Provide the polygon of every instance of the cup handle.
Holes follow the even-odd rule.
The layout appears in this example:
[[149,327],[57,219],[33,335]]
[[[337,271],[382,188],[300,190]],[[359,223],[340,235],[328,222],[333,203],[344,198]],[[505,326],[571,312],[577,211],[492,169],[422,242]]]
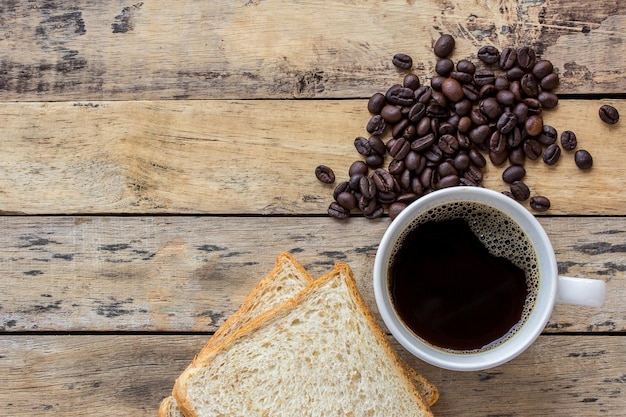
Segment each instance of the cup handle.
[[603,305],[606,294],[606,286],[604,281],[596,279],[578,278],[563,276],[559,276],[558,281],[556,302],[594,307],[599,307]]

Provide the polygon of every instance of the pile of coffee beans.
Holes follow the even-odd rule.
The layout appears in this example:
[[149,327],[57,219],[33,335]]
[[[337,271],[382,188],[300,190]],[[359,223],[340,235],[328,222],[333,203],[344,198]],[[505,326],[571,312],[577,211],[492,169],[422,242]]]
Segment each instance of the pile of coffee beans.
[[[561,157],[561,149],[572,152],[577,146],[577,136],[571,131],[561,132],[559,147],[557,129],[543,123],[542,110],[556,108],[559,99],[552,91],[559,85],[559,78],[550,61],[537,59],[535,51],[530,47],[498,49],[492,46],[484,46],[477,51],[478,64],[464,58],[454,63],[449,57],[455,46],[454,37],[443,34],[434,44],[434,54],[439,58],[429,85],[422,85],[418,76],[410,72],[413,62],[409,55],[398,53],[392,57],[392,64],[406,73],[401,83],[392,86],[384,93],[378,92],[369,99],[367,107],[372,116],[365,127],[369,137],[359,136],[354,141],[354,146],[363,159],[353,163],[349,170],[349,179],[336,185],[328,212],[334,218],[348,218],[351,212],[359,209],[367,219],[381,217],[387,211],[392,219],[409,204],[426,193],[452,186],[481,186],[484,168],[488,161],[497,166],[510,165],[502,174],[503,180],[511,187],[503,193],[519,201],[530,200],[530,207],[536,211],[544,211],[550,208],[550,200],[543,196],[533,196],[523,180],[526,173],[524,165],[526,159],[541,159],[548,165],[555,165]],[[585,149],[575,152],[575,163],[581,169],[589,169],[592,165],[591,155]],[[616,110],[604,105],[598,113],[604,122],[613,123],[619,118]],[[326,183],[335,175],[328,167],[320,166],[316,171],[317,178]],[[384,168],[386,154],[392,158]]]

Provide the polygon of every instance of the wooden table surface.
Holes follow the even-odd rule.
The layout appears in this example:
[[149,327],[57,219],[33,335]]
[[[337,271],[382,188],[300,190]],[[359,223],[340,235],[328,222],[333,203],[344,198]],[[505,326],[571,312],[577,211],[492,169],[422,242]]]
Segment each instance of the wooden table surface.
[[[169,394],[175,379],[221,323],[236,310],[250,289],[269,271],[278,252],[289,251],[316,277],[340,260],[353,267],[362,294],[377,315],[371,285],[373,258],[389,217],[369,221],[360,215],[343,222],[326,216],[333,188],[316,181],[313,172],[318,163],[333,167],[340,180],[347,179],[347,167],[359,157],[352,144],[355,137],[366,134],[368,97],[400,81],[403,74],[390,63],[397,51],[412,55],[415,71],[426,84],[436,62],[431,46],[440,33],[452,33],[457,41],[452,59],[475,58],[479,46],[530,46],[553,63],[560,76],[558,108],[544,112],[546,123],[576,132],[580,146],[594,154],[594,169],[578,171],[569,153],[554,167],[529,162],[527,181],[531,189],[552,199],[552,210],[537,216],[553,242],[562,274],[602,279],[607,283],[608,297],[602,309],[557,305],[542,336],[528,351],[509,363],[487,371],[460,373],[437,369],[414,358],[394,342],[404,360],[437,385],[442,395],[432,411],[438,416],[622,416],[626,408],[626,119],[613,126],[601,123],[597,111],[602,104],[612,104],[626,117],[626,3],[618,1],[506,0],[483,2],[464,0],[282,1],[278,0],[8,1],[0,2],[0,369],[0,416],[155,416],[161,399]],[[487,167],[484,186],[502,191],[501,168]]]

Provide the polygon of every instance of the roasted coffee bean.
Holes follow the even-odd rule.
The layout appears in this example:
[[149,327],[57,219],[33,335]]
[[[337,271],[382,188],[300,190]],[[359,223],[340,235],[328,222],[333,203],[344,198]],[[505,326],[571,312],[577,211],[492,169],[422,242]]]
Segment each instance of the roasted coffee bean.
[[396,177],[396,179],[399,185],[400,191],[403,192],[409,190],[410,188],[411,183],[412,175],[411,171],[407,169],[407,170],[403,171],[400,175]]
[[391,123],[397,123],[402,117],[401,109],[397,106],[388,104],[383,107],[380,114],[386,122]]
[[493,84],[495,79],[495,75],[493,71],[488,69],[480,69],[475,72],[474,77],[474,82],[477,86],[481,87],[487,84]]
[[536,62],[536,55],[534,49],[527,47],[523,47],[517,50],[517,62],[520,67],[525,70],[529,70],[532,69]]
[[431,87],[427,86],[421,86],[415,90],[414,95],[415,100],[421,103],[426,104],[430,101],[432,95],[432,91]]
[[315,174],[318,180],[326,184],[331,184],[335,182],[335,175],[332,169],[331,168],[324,165],[320,165],[315,168]]
[[338,184],[335,188],[333,192],[333,199],[335,199],[336,200],[339,194],[345,191],[347,191],[351,189],[348,181],[343,181]]
[[501,105],[506,106],[512,106],[515,102],[515,97],[513,93],[511,91],[507,90],[499,90],[496,94],[496,99]]
[[343,192],[338,195],[336,200],[339,205],[340,205],[347,210],[352,210],[358,207],[358,203],[357,199],[353,193],[349,192]]
[[401,119],[400,121],[392,126],[392,137],[396,139],[409,134],[407,134],[406,130],[410,125],[410,121],[407,119]]
[[501,76],[497,76],[494,80],[494,85],[495,87],[498,91],[509,90],[510,84],[510,80],[505,76],[499,75]]
[[553,65],[550,61],[546,60],[541,60],[536,63],[532,69],[533,75],[539,80],[543,79],[544,77],[553,72]]
[[484,125],[488,124],[488,121],[486,116],[477,108],[476,108],[471,111],[470,116],[472,123],[476,126]]
[[407,206],[407,204],[399,202],[394,202],[389,206],[388,211],[389,216],[392,220],[396,218]]
[[389,164],[387,169],[390,174],[395,175],[400,175],[405,169],[405,163],[403,160],[393,159]]
[[513,67],[507,70],[506,71],[506,76],[510,81],[514,81],[521,80],[521,79],[524,75],[526,73],[525,70],[520,67],[516,65],[516,66]]
[[332,202],[329,207],[327,211],[330,216],[334,218],[341,219],[347,219],[350,215],[350,211],[341,206],[340,204],[336,202]]
[[426,189],[430,188],[431,186],[431,179],[433,174],[433,170],[431,167],[427,167],[420,173],[419,177],[421,185]]
[[374,171],[371,175],[375,185],[379,192],[388,192],[394,190],[394,183],[393,176],[388,172],[384,170],[379,168]]
[[525,153],[522,147],[515,147],[517,148],[510,149],[509,152],[509,162],[514,165],[522,165],[525,163],[526,157]]
[[517,102],[521,102],[522,100],[522,95],[521,86],[519,81],[511,81],[510,85],[509,90],[510,91],[514,94],[516,103]]
[[403,161],[405,166],[407,170],[413,171],[419,168],[421,161],[423,157],[417,152],[411,150],[406,156]]
[[601,120],[605,123],[610,124],[616,124],[619,120],[619,114],[616,108],[612,106],[608,105],[602,105],[599,110],[599,116]]
[[361,175],[365,175],[368,173],[369,169],[367,165],[362,161],[354,161],[349,168],[348,173],[351,178],[354,175],[360,174]]
[[484,46],[479,49],[477,56],[483,62],[487,64],[493,64],[499,61],[500,56],[500,52],[496,47],[492,46]]
[[528,135],[532,136],[536,136],[542,133],[543,129],[543,118],[538,115],[531,115],[526,121],[524,126]]
[[377,168],[381,167],[384,163],[384,156],[380,154],[376,153],[372,153],[366,157],[365,163],[371,168]]
[[495,86],[494,84],[485,84],[480,88],[479,93],[480,98],[483,99],[490,97],[496,97],[498,90]]
[[506,135],[507,144],[509,148],[515,148],[519,146],[522,142],[523,139],[522,136],[521,130],[516,126],[507,134]]
[[481,183],[483,178],[483,174],[480,168],[479,168],[475,165],[470,165],[466,171],[464,172],[463,177],[464,177],[471,181],[475,184],[479,184]]
[[368,104],[368,111],[373,114],[379,114],[382,109],[386,103],[386,99],[384,94],[380,93],[376,93],[369,99]]
[[354,145],[358,153],[365,156],[369,155],[372,151],[371,146],[367,138],[361,137],[357,137],[354,141]]
[[385,142],[378,136],[370,136],[370,137],[367,141],[369,144],[370,148],[372,151],[372,153],[376,153],[380,155],[384,155],[387,151],[387,147],[385,146]]
[[458,132],[457,133],[457,140],[459,144],[459,148],[462,149],[468,149],[471,147],[472,143],[469,138],[466,134],[460,131]]
[[416,133],[417,137],[421,137],[427,135],[430,131],[431,133],[431,118],[427,116],[425,116],[418,121],[416,127]]
[[418,76],[414,74],[406,74],[403,80],[403,86],[410,89],[415,90],[420,87],[421,84]]
[[529,116],[532,115],[538,115],[542,112],[542,108],[541,103],[538,99],[529,97],[523,99],[524,104],[528,107],[528,112]]
[[511,68],[516,64],[517,60],[517,50],[512,48],[504,48],[500,54],[499,61],[499,67],[502,69],[507,70]]
[[350,188],[354,191],[359,191],[360,187],[360,181],[363,176],[362,174],[355,174],[349,178],[349,184]]
[[528,108],[526,104],[522,103],[517,103],[513,108],[512,112],[515,114],[519,124],[523,126],[528,116]]
[[559,159],[561,154],[561,150],[557,143],[553,143],[546,148],[543,153],[542,157],[544,162],[548,165],[553,165],[557,163]]
[[505,190],[500,193],[512,199],[515,199],[513,195],[509,190]]
[[471,160],[469,156],[466,152],[462,151],[460,151],[454,158],[453,163],[454,167],[459,171],[463,171],[468,168],[471,162]]
[[567,151],[571,151],[575,149],[577,145],[577,138],[574,132],[568,130],[561,132],[560,140],[562,148]]
[[374,219],[382,217],[384,214],[384,208],[379,205],[378,205],[375,210],[370,213],[364,212],[364,217],[368,219]]
[[542,91],[537,97],[541,104],[543,108],[548,109],[552,109],[556,107],[558,103],[558,97],[556,94],[546,91]]
[[432,118],[447,118],[450,114],[449,109],[446,107],[442,105],[438,104],[431,104],[427,106],[426,111],[427,116],[431,117]]
[[578,168],[582,170],[586,170],[591,168],[593,164],[593,160],[591,155],[588,151],[584,150],[577,150],[574,156],[575,162]]
[[442,76],[436,76],[432,78],[430,84],[433,91],[433,92],[437,91],[441,91],[441,87],[446,77]]
[[394,158],[392,159],[403,160],[411,149],[411,145],[410,142],[403,138],[399,138],[389,150],[389,154]]
[[449,176],[442,177],[439,179],[435,185],[435,189],[440,189],[447,188],[459,185],[460,183],[460,179],[458,175],[447,175]]
[[456,134],[457,129],[456,128],[450,121],[452,120],[454,116],[447,120],[449,121],[445,121],[440,124],[438,131],[439,136],[445,135],[447,134],[452,135]]
[[514,181],[510,186],[510,190],[515,200],[520,201],[526,201],[530,196],[530,191],[527,185],[521,181]]
[[436,167],[439,174],[442,178],[446,176],[453,175],[457,175],[458,173],[457,169],[454,166],[451,162],[447,161],[444,161]]
[[460,82],[453,78],[446,78],[443,82],[441,89],[442,93],[452,102],[455,103],[461,101],[464,97],[464,93]]
[[388,192],[382,192],[378,193],[377,198],[379,203],[385,204],[389,204],[395,201],[397,196],[397,195],[394,191],[390,191]]
[[377,114],[372,117],[367,124],[366,129],[370,134],[379,136],[383,134],[386,129],[387,125],[385,121],[381,115]]
[[423,103],[419,102],[418,102],[411,106],[407,116],[410,121],[414,123],[418,121],[423,118],[426,114],[426,107]]
[[459,122],[461,117],[468,116],[472,110],[473,106],[471,101],[465,98],[464,98],[459,101],[455,103],[453,107],[455,113],[459,118]]
[[429,161],[437,163],[443,159],[443,153],[441,149],[435,144],[430,147],[424,151],[422,153],[423,156]]
[[539,94],[539,85],[536,80],[532,73],[525,73],[521,78],[520,83],[522,91],[527,97],[531,97],[536,98]]
[[512,131],[515,127],[517,123],[517,117],[511,112],[507,111],[502,114],[498,120],[497,124],[497,128],[501,133],[505,135]]
[[409,69],[412,67],[413,63],[412,59],[409,55],[401,53],[398,53],[393,56],[392,61],[393,65],[399,68],[404,69]]
[[486,165],[486,160],[483,155],[474,148],[473,148],[469,150],[468,155],[469,156],[472,163],[474,165],[479,168],[484,168]]
[[477,89],[475,85],[469,84],[465,84],[467,85],[462,85],[462,88],[466,98],[472,102],[474,102],[478,100],[480,96],[479,93],[479,89]]
[[392,90],[386,95],[386,100],[388,103],[395,104],[401,106],[408,106],[412,105],[415,99],[415,92],[409,88],[404,87],[400,87]]
[[478,184],[471,180],[465,177],[460,177],[459,180],[459,185],[468,186],[478,186]]
[[445,154],[450,156],[456,153],[459,147],[458,141],[456,137],[450,134],[444,134],[438,139],[437,145],[441,150]]
[[480,125],[470,131],[468,136],[471,142],[477,145],[483,144],[491,134],[491,128],[487,125]]
[[511,165],[503,171],[502,176],[502,180],[507,183],[511,184],[524,178],[526,174],[526,171],[523,166],[517,165]]
[[463,59],[458,61],[456,65],[457,71],[469,74],[471,75],[475,73],[476,69],[476,66],[470,61],[466,59]]
[[443,34],[434,44],[433,49],[435,55],[440,58],[445,58],[449,56],[452,52],[454,48],[455,44],[455,39],[451,35],[447,34]]
[[462,84],[468,84],[472,82],[473,80],[473,73],[469,73],[460,71],[452,71],[450,74],[450,78],[451,78],[457,81]]
[[558,134],[555,128],[549,125],[543,125],[542,131],[536,138],[537,141],[543,145],[547,146],[555,143],[557,138]]
[[430,134],[424,136],[416,139],[411,143],[411,149],[415,151],[420,152],[427,149],[435,143],[436,138],[434,134],[430,132]]
[[470,130],[472,126],[472,122],[470,117],[466,116],[464,116],[459,119],[458,127],[457,125],[457,131],[461,133],[466,133]]
[[406,205],[410,204],[419,198],[418,194],[417,194],[413,192],[407,192],[397,196],[396,201],[396,202],[406,204]]
[[359,184],[359,190],[361,194],[364,198],[369,200],[375,197],[377,192],[376,186],[371,176],[365,176],[360,179]]
[[508,157],[506,146],[506,138],[499,131],[495,131],[491,136],[489,142],[489,158],[493,164],[497,166],[500,165],[506,161]]
[[444,77],[448,77],[450,74],[454,69],[454,62],[448,58],[444,58],[437,61],[435,68],[436,73]]
[[547,211],[550,207],[550,203],[549,199],[543,196],[533,196],[530,200],[530,207],[534,210],[539,212],[543,212]]
[[542,152],[542,148],[540,143],[533,139],[527,139],[523,145],[523,149],[525,154],[528,159],[535,160],[541,156]]
[[540,87],[544,90],[546,91],[550,91],[554,89],[558,86],[559,82],[559,78],[557,74],[554,72],[552,72],[541,79],[540,83]]
[[490,120],[494,121],[498,119],[502,113],[502,109],[496,99],[491,97],[488,97],[481,101],[479,105],[480,111]]

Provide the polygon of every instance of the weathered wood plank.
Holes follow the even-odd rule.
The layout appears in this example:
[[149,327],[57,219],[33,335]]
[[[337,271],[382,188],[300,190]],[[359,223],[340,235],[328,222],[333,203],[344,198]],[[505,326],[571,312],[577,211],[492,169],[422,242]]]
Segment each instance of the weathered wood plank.
[[478,2],[469,0],[387,1],[378,0],[364,4],[347,1],[227,1],[168,0],[134,1],[111,0],[103,2],[57,0],[53,1],[4,2],[1,8],[0,41],[0,100],[63,100],[209,98],[366,97],[370,87],[385,88],[397,74],[390,61],[395,52],[411,53],[421,74],[431,74],[436,61],[430,47],[442,32],[452,33],[458,40],[454,58],[473,57],[480,46],[491,43],[499,47],[529,45],[536,48],[540,56],[553,61],[562,77],[561,93],[622,93],[626,75],[626,33],[623,29],[626,21],[626,6],[623,2],[517,1]]
[[[377,246],[388,224],[388,219],[373,221],[358,217],[341,223],[330,218],[264,217],[0,217],[0,325],[1,331],[213,331],[236,310],[252,287],[273,267],[275,255],[288,250],[315,276],[325,274],[337,260],[346,262],[353,268],[360,289],[369,305],[375,310],[371,273]],[[608,287],[608,297],[602,309],[557,305],[547,327],[546,332],[622,332],[626,330],[626,255],[626,217],[587,217],[577,218],[543,217],[540,221],[553,241],[561,274],[606,280]]]
[[[339,181],[346,179],[349,165],[361,157],[353,147],[354,137],[366,134],[365,127],[370,116],[364,100],[250,101],[192,101],[65,103],[0,103],[0,135],[4,139],[0,163],[0,211],[34,214],[93,213],[323,214],[331,201],[332,187],[320,183],[313,174],[316,166],[323,163],[335,169]],[[540,160],[528,162],[526,181],[534,193],[548,196],[553,202],[550,214],[626,215],[626,165],[622,162],[626,151],[626,123],[609,126],[600,121],[597,112],[602,103],[612,103],[626,114],[626,100],[561,100],[557,110],[544,112],[545,123],[553,125],[560,132],[568,128],[577,133],[580,148],[587,148],[594,155],[594,168],[583,173],[574,165],[572,153],[565,152],[557,166],[547,166]],[[503,191],[505,186],[500,177],[502,169],[489,166],[484,186]]]
[[[33,417],[51,415],[78,416],[112,415],[154,416],[162,398],[169,394],[174,381],[206,341],[204,336],[29,336],[2,335],[0,339],[0,367],[3,377],[0,381],[0,403],[5,415]],[[487,371],[463,373],[439,370],[403,353],[411,365],[437,385],[442,395],[433,410],[437,417],[466,415],[469,409],[472,416],[525,416],[532,415],[573,416],[624,415],[626,411],[624,399],[626,337],[541,336],[529,350],[508,364]]]

